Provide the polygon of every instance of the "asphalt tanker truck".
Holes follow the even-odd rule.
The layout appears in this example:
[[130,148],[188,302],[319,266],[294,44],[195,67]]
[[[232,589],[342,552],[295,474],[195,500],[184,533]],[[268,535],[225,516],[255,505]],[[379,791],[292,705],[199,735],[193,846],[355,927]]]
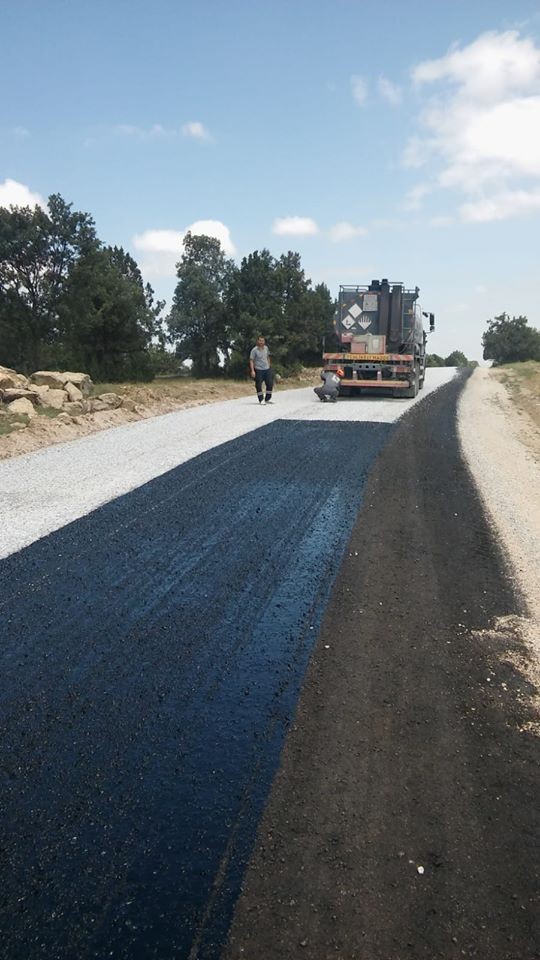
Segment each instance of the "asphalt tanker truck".
[[339,396],[351,395],[367,388],[391,391],[393,396],[414,398],[424,384],[427,334],[424,329],[423,318],[429,319],[429,329],[433,332],[435,325],[435,314],[423,312],[418,302],[419,288],[408,289],[401,283],[391,283],[386,279],[372,281],[369,286],[340,285],[338,303],[334,322],[337,344],[336,353],[323,352],[324,371],[340,371]]

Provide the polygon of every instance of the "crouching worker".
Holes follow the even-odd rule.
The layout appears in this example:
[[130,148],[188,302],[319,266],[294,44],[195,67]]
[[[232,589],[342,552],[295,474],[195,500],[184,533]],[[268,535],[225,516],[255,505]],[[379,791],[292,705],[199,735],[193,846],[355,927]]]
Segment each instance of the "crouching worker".
[[313,390],[322,402],[336,402],[338,398],[340,379],[344,376],[344,372],[340,367],[336,370],[321,370],[321,379],[324,383],[318,387]]

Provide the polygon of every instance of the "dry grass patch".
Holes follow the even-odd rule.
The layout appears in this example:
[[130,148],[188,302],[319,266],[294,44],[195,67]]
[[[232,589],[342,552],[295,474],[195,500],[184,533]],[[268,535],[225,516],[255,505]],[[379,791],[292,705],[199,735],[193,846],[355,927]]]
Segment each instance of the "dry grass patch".
[[515,404],[518,412],[523,411],[530,417],[538,430],[540,430],[540,364],[537,360],[518,363],[508,364],[492,369],[492,374],[507,388],[509,395]]

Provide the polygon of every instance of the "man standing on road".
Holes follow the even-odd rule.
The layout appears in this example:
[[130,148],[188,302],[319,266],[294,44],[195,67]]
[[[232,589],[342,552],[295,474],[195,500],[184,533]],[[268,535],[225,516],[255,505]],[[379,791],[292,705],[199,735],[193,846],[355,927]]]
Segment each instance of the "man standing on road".
[[[273,373],[271,366],[269,350],[266,344],[264,336],[258,336],[256,345],[251,351],[249,360],[251,377],[255,380],[255,385],[259,403],[263,403],[263,398],[267,404],[272,401]],[[263,382],[264,383],[266,392],[263,396]]]

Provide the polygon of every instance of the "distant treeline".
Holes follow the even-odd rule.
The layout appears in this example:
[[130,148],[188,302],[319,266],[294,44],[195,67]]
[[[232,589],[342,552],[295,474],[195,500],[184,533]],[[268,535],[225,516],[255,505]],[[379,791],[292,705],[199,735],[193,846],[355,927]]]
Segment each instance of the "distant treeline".
[[431,367],[474,367],[478,366],[477,361],[469,360],[462,351],[455,350],[445,358],[444,358],[436,354],[426,354],[426,366]]
[[[0,208],[0,363],[26,373],[45,368],[73,369],[87,371],[96,381],[147,380],[160,373],[175,373],[188,358],[195,376],[245,376],[248,354],[258,334],[267,336],[276,370],[286,374],[304,365],[320,364],[323,337],[332,345],[335,303],[325,284],[313,285],[303,269],[300,254],[291,251],[276,258],[266,248],[244,257],[239,266],[225,254],[216,238],[186,234],[177,270],[178,279],[170,313],[164,316],[164,302],[156,301],[151,285],[144,284],[137,262],[123,248],[104,245],[98,238],[91,215],[75,211],[58,193],[50,197],[46,208]],[[500,363],[518,359],[540,359],[540,333],[527,325],[527,318],[502,315],[491,321],[483,338],[484,356]],[[428,357],[429,366],[471,366],[463,352],[455,351],[445,358],[433,354]]]
[[50,197],[47,208],[0,208],[0,363],[26,373],[42,368],[81,369],[98,381],[145,380],[160,372],[173,372],[189,357],[195,375],[246,375],[248,352],[260,332],[270,341],[274,365],[285,372],[302,365],[320,362],[322,336],[331,331],[334,306],[329,290],[323,284],[313,287],[302,268],[300,254],[291,251],[275,259],[268,250],[256,251],[243,259],[240,266],[226,257],[217,238],[187,234],[177,269],[178,280],[170,314],[163,317],[164,302],[156,301],[150,284],[144,284],[138,265],[123,248],[106,246],[98,239],[91,215],[76,211],[57,194]]

